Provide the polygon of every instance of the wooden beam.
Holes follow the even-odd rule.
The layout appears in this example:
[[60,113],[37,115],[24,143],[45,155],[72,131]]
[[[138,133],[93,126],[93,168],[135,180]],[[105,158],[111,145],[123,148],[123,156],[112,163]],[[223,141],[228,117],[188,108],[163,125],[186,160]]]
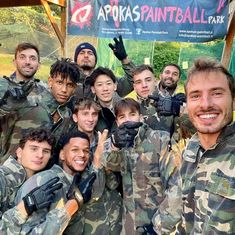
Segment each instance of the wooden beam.
[[66,7],[66,0],[47,0],[47,2],[52,3],[56,5],[58,5],[62,7]]
[[228,32],[225,39],[225,42],[221,59],[221,61],[225,68],[228,68],[230,63],[231,54],[233,45],[233,42],[235,34],[235,14],[233,11],[233,13],[228,30]]
[[61,47],[64,48],[65,44],[65,39],[62,34],[57,24],[55,19],[52,14],[50,7],[47,1],[48,0],[40,0],[40,1],[44,8],[48,17],[55,32],[61,44]]
[[[11,7],[28,6],[32,6],[41,5],[41,1],[39,0],[1,0],[0,3],[0,8],[7,7]],[[47,2],[52,3],[58,5],[62,7],[66,7],[66,0],[47,0]]]
[[66,25],[67,27],[66,22],[67,24],[66,19],[67,21],[66,12],[67,12],[65,7],[62,7],[61,10],[61,32],[62,36],[64,39],[64,43],[63,47],[61,44],[62,55],[64,56],[68,56],[66,54],[66,49],[65,51],[66,45]]

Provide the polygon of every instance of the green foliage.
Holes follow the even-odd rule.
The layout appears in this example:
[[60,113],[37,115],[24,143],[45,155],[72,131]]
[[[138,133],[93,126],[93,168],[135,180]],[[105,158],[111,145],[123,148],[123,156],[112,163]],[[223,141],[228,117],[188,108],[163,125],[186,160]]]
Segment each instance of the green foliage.
[[12,54],[17,44],[25,41],[30,42],[38,46],[42,56],[51,56],[51,54],[55,57],[57,57],[60,51],[56,48],[60,48],[60,44],[50,23],[48,19],[44,13],[40,13],[33,8],[29,7],[14,7],[12,8],[4,8],[0,9],[0,41],[2,45],[0,53],[8,53]]
[[[195,59],[199,57],[210,57],[218,60],[219,61],[220,61],[223,49],[224,43],[222,40],[217,40],[215,41],[206,43],[184,44],[181,49],[179,59],[179,63],[181,66],[183,62],[187,62],[188,63],[188,67],[192,67],[191,66],[194,60]],[[182,73],[182,79],[185,80],[186,78],[187,69],[184,69]]]
[[153,62],[153,66],[157,77],[159,77],[159,75],[161,71],[165,64],[170,63],[178,63],[178,59],[180,50],[180,45],[179,43],[159,42],[155,42],[154,51]]
[[[55,15],[59,16],[61,11],[61,10],[60,6],[53,4],[49,4],[50,6],[51,12],[52,10],[53,15]],[[29,7],[32,9],[38,12],[39,13],[45,13],[45,11],[43,7],[41,6],[32,6],[34,7]]]

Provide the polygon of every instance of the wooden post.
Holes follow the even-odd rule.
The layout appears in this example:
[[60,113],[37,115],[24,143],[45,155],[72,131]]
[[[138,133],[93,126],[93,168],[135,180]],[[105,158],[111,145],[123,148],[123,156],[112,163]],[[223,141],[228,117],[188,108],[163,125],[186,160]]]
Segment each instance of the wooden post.
[[[62,55],[64,56],[65,50],[64,51],[65,45],[65,37],[62,33],[56,22],[54,17],[53,16],[49,5],[47,1],[48,0],[40,0],[42,5],[43,5],[44,8],[48,17],[53,28],[60,42],[62,51]],[[62,19],[61,20],[62,22]]]
[[62,55],[67,57],[65,47],[66,49],[66,7],[62,7],[61,10],[61,32],[62,36],[64,39],[64,44],[62,48],[61,46],[62,54]]

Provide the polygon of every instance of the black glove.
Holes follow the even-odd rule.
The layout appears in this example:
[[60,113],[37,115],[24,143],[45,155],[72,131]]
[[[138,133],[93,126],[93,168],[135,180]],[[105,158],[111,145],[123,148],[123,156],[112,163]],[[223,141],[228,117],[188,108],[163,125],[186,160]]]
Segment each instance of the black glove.
[[137,231],[139,232],[143,235],[156,235],[158,234],[154,231],[153,226],[153,225],[151,222],[151,224],[140,226],[137,227]]
[[63,184],[61,183],[56,183],[59,181],[59,177],[55,177],[47,182],[41,186],[37,187],[27,194],[23,199],[25,208],[28,215],[30,215],[35,211],[39,209],[48,208],[53,200],[54,196],[54,192],[59,189],[62,188]]
[[163,116],[171,116],[172,114],[172,97],[170,96],[163,96],[159,94],[155,95],[149,95],[148,98],[154,100],[153,104],[155,107],[158,114],[158,115]]
[[118,59],[119,60],[121,61],[127,57],[127,55],[123,42],[121,34],[119,37],[119,42],[118,39],[116,37],[114,38],[113,39],[115,43],[116,44],[113,44],[109,43],[109,47],[113,50],[114,54]]
[[93,171],[88,177],[83,180],[81,180],[81,176],[79,172],[78,174],[74,175],[73,181],[69,189],[67,195],[67,200],[74,199],[77,201],[79,208],[84,204],[82,203],[87,203],[91,198],[92,190],[92,186],[96,178],[96,175]]
[[126,147],[132,147],[134,143],[134,139],[137,133],[138,133],[138,128],[144,123],[140,122],[135,122],[127,121],[129,122],[125,122],[118,127],[116,129],[112,135],[111,136],[111,140],[114,146],[120,149]]
[[186,102],[186,97],[184,93],[180,93],[176,94],[176,95],[172,97],[172,114],[175,116],[179,116],[180,114],[180,108],[183,104],[184,103]]
[[[27,99],[26,98],[33,88],[34,83],[35,83],[33,79],[29,79],[31,80],[25,82],[21,85],[19,85],[15,87],[11,87],[6,91],[4,95],[0,101],[0,105],[5,105],[10,107],[6,107],[7,110],[16,110],[22,106]],[[8,79],[7,77],[6,79]]]
[[185,94],[181,93],[178,94],[174,96],[167,95],[169,96],[163,96],[159,94],[157,95],[149,95],[148,97],[154,101],[153,105],[155,106],[157,111],[160,116],[171,116],[171,115],[175,116],[179,116],[180,112],[180,106],[185,102],[186,102]]
[[16,100],[18,100],[25,99],[31,91],[33,88],[34,83],[35,83],[33,79],[29,79],[29,80],[25,82],[21,85],[16,87],[11,87],[6,91],[6,95],[7,97],[11,97]]

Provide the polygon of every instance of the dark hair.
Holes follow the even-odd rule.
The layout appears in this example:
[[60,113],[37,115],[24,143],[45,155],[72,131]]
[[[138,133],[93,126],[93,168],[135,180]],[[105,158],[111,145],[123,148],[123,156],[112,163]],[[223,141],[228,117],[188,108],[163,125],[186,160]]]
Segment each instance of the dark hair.
[[86,139],[89,143],[90,145],[90,141],[88,135],[86,133],[76,130],[77,131],[70,132],[65,135],[61,138],[59,142],[58,151],[64,148],[64,146],[68,144],[71,138],[75,138],[78,137],[84,139]]
[[76,84],[79,80],[80,76],[79,68],[77,64],[70,59],[68,58],[60,58],[62,59],[57,59],[57,61],[51,65],[50,72],[50,77],[54,78],[55,77],[59,74],[60,74],[62,79],[66,79],[68,76],[72,82]]
[[116,82],[116,78],[114,74],[110,69],[102,67],[99,67],[95,69],[90,76],[90,85],[93,86],[94,86],[94,84],[98,76],[103,75],[107,75],[115,84]]
[[131,98],[125,98],[120,100],[115,104],[114,109],[114,113],[116,117],[117,117],[117,116],[122,110],[129,109],[132,111],[136,111],[140,114],[141,114],[140,105],[138,102]]
[[24,132],[22,137],[19,142],[19,147],[23,149],[27,141],[31,141],[44,142],[44,141],[48,142],[49,145],[53,147],[53,146],[55,142],[55,138],[53,134],[49,131],[43,128],[30,128],[25,132]]
[[75,104],[73,108],[73,114],[77,113],[79,110],[90,109],[92,107],[98,112],[100,112],[101,108],[99,104],[92,99],[88,98],[82,98],[78,99],[75,103]]
[[161,74],[167,66],[173,66],[177,68],[179,72],[179,78],[181,75],[181,69],[179,65],[174,63],[167,63],[169,64],[165,64],[161,71]]
[[223,73],[226,77],[228,82],[229,88],[233,97],[235,96],[234,92],[235,90],[234,83],[234,79],[233,77],[225,67],[218,61],[211,58],[204,57],[206,58],[197,58],[194,62],[193,66],[189,69],[187,75],[187,79],[184,85],[185,91],[187,93],[186,87],[192,76],[200,72],[219,72]]
[[16,48],[15,49],[15,58],[16,58],[18,53],[24,50],[31,49],[35,50],[38,56],[38,61],[40,61],[40,54],[38,48],[38,47],[31,43],[25,42],[18,44]]
[[147,70],[154,74],[154,70],[153,69],[150,65],[142,64],[137,66],[132,70],[131,74],[132,72],[132,77],[135,75],[137,75],[141,73],[146,70]]

